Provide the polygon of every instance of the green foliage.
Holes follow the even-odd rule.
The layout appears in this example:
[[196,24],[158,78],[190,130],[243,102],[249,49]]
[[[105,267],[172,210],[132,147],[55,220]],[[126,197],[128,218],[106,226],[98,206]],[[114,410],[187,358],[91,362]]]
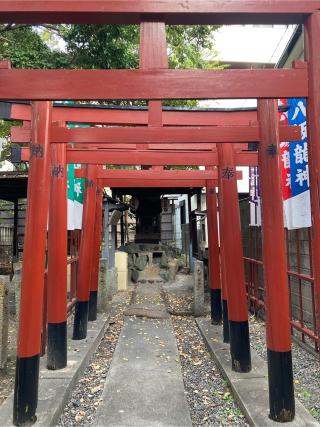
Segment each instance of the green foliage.
[[30,27],[22,26],[11,29],[9,27],[1,25],[0,28],[0,59],[10,59],[14,68],[62,68],[68,65],[69,60],[68,57],[65,53],[55,50],[51,50],[36,31]]
[[3,144],[1,153],[0,154],[0,162],[4,160],[6,160],[10,158],[11,150],[11,145],[9,140],[10,134],[10,130],[12,126],[16,126],[19,125],[19,122],[11,122],[0,120],[0,138],[5,140],[7,142]]
[[113,68],[117,69],[132,68],[137,68],[138,62],[139,26],[99,25],[73,25],[71,26],[66,26],[61,30],[61,34],[66,43],[70,61],[70,67],[75,68],[100,69],[109,69]]
[[[66,42],[68,52],[70,59],[70,65],[77,68],[118,69],[133,68],[137,68],[139,63],[139,26],[97,25],[73,25],[60,27],[60,34]],[[215,68],[219,65],[212,59],[215,55],[213,33],[217,27],[209,26],[167,26],[167,39],[170,68]],[[210,52],[211,61],[204,60],[203,52]]]
[[[167,40],[169,51],[169,64],[170,68],[184,68],[212,69],[218,67],[218,62],[212,61],[212,58],[216,56],[216,53],[214,49],[214,42],[213,33],[219,27],[211,26],[167,26]],[[205,54],[209,54],[211,57],[211,62],[205,59]]]
[[0,120],[0,138],[9,138],[10,134],[10,130],[13,125],[16,125],[20,122],[14,122],[16,123],[11,122],[7,122],[7,121]]
[[[10,59],[14,68],[34,68],[51,69],[68,68],[103,69],[124,69],[139,68],[139,26],[99,25],[44,25],[38,28],[24,25],[0,25],[0,59]],[[170,68],[194,68],[207,69],[220,68],[219,64],[214,60],[215,55],[213,34],[217,27],[209,26],[167,26],[167,38],[169,61]],[[193,107],[197,105],[197,101],[166,101],[164,105]],[[9,138],[11,123],[0,121],[0,137]],[[1,156],[1,160],[8,158],[9,144],[7,144]],[[62,40],[65,44],[65,52],[58,49]],[[128,104],[141,105],[147,104],[142,101]],[[129,102],[119,102],[124,104]]]

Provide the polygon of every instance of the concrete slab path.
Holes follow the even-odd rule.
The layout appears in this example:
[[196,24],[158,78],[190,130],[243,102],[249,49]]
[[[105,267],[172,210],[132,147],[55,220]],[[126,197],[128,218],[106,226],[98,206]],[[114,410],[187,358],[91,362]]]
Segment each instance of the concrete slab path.
[[[68,331],[68,364],[66,368],[54,371],[46,369],[46,355],[40,361],[39,386],[39,398],[37,412],[37,421],[33,425],[36,427],[41,426],[45,427],[57,425],[63,409],[69,398],[76,383],[83,373],[91,357],[97,348],[104,333],[109,324],[109,315],[99,315],[97,321],[93,322],[89,322],[87,338],[80,341],[73,341],[71,336],[72,332],[72,327]],[[0,407],[0,427],[12,426],[13,402],[13,392]]]
[[[267,364],[260,357],[254,349],[251,349],[252,367],[252,371],[248,373],[238,373],[231,370],[231,358],[228,344],[222,342],[222,331],[221,326],[216,325],[212,325],[209,319],[202,318],[196,320],[201,333],[208,348],[224,377],[228,382],[238,403],[247,419],[250,425],[259,427],[272,426],[279,426],[279,423],[272,421],[268,416],[268,379]],[[296,400],[296,415],[293,422],[283,423],[287,427],[313,427],[320,425],[309,413],[297,398]]]
[[[121,335],[117,345],[106,381],[102,397],[102,401],[99,407],[93,424],[99,426],[149,426],[180,426],[187,427],[192,425],[188,405],[186,400],[177,345],[170,319],[146,319],[134,317],[126,317]],[[165,306],[161,296],[161,285],[155,282],[151,283],[138,283],[136,294],[133,303],[133,307],[161,310],[165,311]]]

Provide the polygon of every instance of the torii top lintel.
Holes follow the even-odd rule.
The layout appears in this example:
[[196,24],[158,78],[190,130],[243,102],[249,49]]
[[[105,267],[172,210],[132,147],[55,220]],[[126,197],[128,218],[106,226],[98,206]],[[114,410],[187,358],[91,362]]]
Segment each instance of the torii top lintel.
[[[62,104],[55,104],[52,113],[53,122],[57,121],[102,124],[131,125],[148,125],[148,111],[141,108],[136,108],[108,106],[101,106],[86,104],[79,104],[71,106]],[[209,110],[180,109],[174,108],[167,111],[165,106],[162,111],[162,119],[163,125],[198,126],[235,125],[248,125],[249,123],[257,121],[257,111],[254,109],[225,109]],[[0,119],[7,120],[14,120],[31,121],[31,105],[11,102],[0,102]]]
[[182,0],[178,1],[168,0],[49,0],[1,0],[0,5],[0,22],[7,23],[15,22],[32,24],[47,23],[76,23],[87,24],[91,23],[104,24],[138,24],[144,20],[162,21],[168,24],[252,24],[256,23],[263,24],[286,24],[303,23],[307,16],[320,8],[319,0],[205,0]]

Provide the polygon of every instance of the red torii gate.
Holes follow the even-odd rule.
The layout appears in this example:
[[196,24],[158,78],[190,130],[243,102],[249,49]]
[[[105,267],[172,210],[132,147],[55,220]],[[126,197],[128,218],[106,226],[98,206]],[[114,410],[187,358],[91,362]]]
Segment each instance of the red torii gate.
[[[167,185],[172,186],[176,184],[174,178],[178,178],[185,188],[187,185],[198,186],[202,187],[206,185],[206,180],[210,180],[212,185],[217,176],[213,171],[134,171],[112,170],[100,170],[99,172],[95,172],[94,179],[105,179],[105,184],[119,186],[119,180],[122,182],[124,187],[137,186],[137,179],[140,180],[140,185],[145,187],[149,186],[149,182],[152,178],[157,181],[161,180],[161,187],[163,179],[166,183],[169,176],[171,179]],[[88,285],[90,277],[86,277],[90,271],[90,261],[87,256],[86,264],[83,262],[80,263],[83,267],[81,271],[81,283],[79,283],[78,306],[78,326],[74,330],[74,339],[83,339],[86,335],[86,322],[84,319],[87,317],[88,309],[91,300],[86,300],[84,295],[88,295]],[[225,194],[232,195],[229,201],[228,207],[234,206],[234,209],[229,209],[230,212],[234,212],[233,218],[230,223],[235,220],[238,207],[237,202],[237,191],[235,186],[232,191]],[[250,369],[250,352],[244,352],[245,357],[239,361],[241,367],[244,371]],[[236,332],[236,336],[241,336],[246,329],[247,324],[247,320],[241,320],[237,319],[234,325],[240,325],[240,330]],[[237,306],[239,301],[239,295],[235,292],[238,286],[233,286],[229,299],[233,296],[235,300],[235,306],[231,306],[230,313],[232,314]],[[89,224],[89,217],[92,224],[90,228],[94,228],[93,222],[94,216],[91,210],[91,217],[89,213],[85,214],[86,221],[87,239],[94,234],[88,232]],[[245,300],[244,289],[243,287],[241,301],[243,301],[242,316],[247,319],[247,314]],[[87,206],[91,204],[91,209],[95,202],[95,191],[90,188],[88,190],[88,194],[91,194],[91,202],[87,202]],[[54,146],[56,145],[56,151],[60,146],[60,150],[64,151],[66,147],[66,143],[58,143],[60,138],[56,138]],[[99,150],[96,149],[92,151],[96,159],[92,159],[95,164],[101,162]],[[284,138],[298,139],[296,128],[293,133],[287,132]],[[250,163],[255,165],[257,161],[255,153],[247,153],[247,158],[252,157]],[[83,247],[83,253],[88,253],[89,249],[93,244],[92,240]],[[240,224],[235,223],[235,232],[238,226],[238,239],[241,247]],[[228,168],[234,167],[233,160],[230,159],[224,162]],[[30,156],[28,149],[23,149],[24,156]],[[235,182],[233,175],[228,177],[229,183]],[[77,128],[73,136],[76,140],[77,133],[82,130]],[[121,154],[119,151],[118,156],[118,163],[122,162]],[[242,263],[242,255],[239,254],[238,262]],[[230,275],[238,281],[240,278],[236,275]],[[36,153],[40,150],[33,150],[31,146],[31,153]],[[232,237],[231,241],[235,241],[235,234],[232,233]],[[58,248],[55,252],[56,256],[60,256]],[[96,302],[96,290],[92,291]],[[191,177],[198,180],[191,182],[190,179]],[[83,240],[86,241],[86,236],[83,236]],[[255,136],[254,140],[261,138]],[[226,146],[232,146],[228,142]],[[69,148],[70,152],[75,149]],[[85,257],[80,255],[81,260]],[[66,168],[64,166],[60,167],[60,169]],[[131,180],[131,184],[128,184],[129,180]],[[158,181],[155,185],[159,186]],[[220,146],[226,144],[217,144]],[[166,164],[171,161],[167,160]],[[233,156],[233,148],[231,153]],[[92,171],[96,170],[93,167]],[[221,174],[221,179],[224,177]],[[222,182],[222,187],[223,189],[223,179]],[[54,230],[57,234],[57,229]],[[182,179],[184,176],[185,180]]]
[[[106,178],[104,183],[109,186],[132,188],[148,186],[149,187],[159,187],[159,183],[154,180],[160,180],[164,187],[203,187],[207,184],[204,178],[211,178],[202,172],[165,171],[161,172],[153,171],[119,171],[106,171],[102,172]],[[150,139],[146,127],[144,130],[137,128],[131,128],[129,133],[128,128],[124,128],[124,137],[119,138],[119,133],[122,129],[118,128],[116,133],[110,132],[109,128],[88,129],[94,132],[85,132],[85,138],[82,134],[82,129],[76,129],[67,136],[66,138],[61,130],[67,130],[61,126],[59,130],[52,138],[53,142],[60,143],[64,143],[69,140],[72,143],[82,143],[87,140],[104,147],[106,134],[109,143],[113,143],[129,139],[130,134],[132,142],[136,142],[144,137],[149,143]],[[200,127],[195,129],[195,134],[199,141],[214,140],[222,140],[221,134],[227,135],[226,142],[237,140],[235,129],[244,135],[243,139],[254,141],[259,140],[259,136],[256,131],[257,126],[240,126],[242,127],[212,127],[208,133],[208,127]],[[222,310],[218,308],[221,304],[220,292],[214,300],[215,293],[219,290],[219,286],[220,280],[212,264],[211,271],[212,317],[213,321],[220,321],[222,316],[217,314]],[[299,139],[300,129],[281,126],[281,136],[284,141]],[[19,131],[22,128],[16,128],[13,132],[13,142],[24,140],[24,142],[29,141],[30,137],[30,131],[21,135],[19,140]],[[256,165],[257,161],[256,154],[247,152],[242,160],[247,162],[246,165]],[[92,153],[92,161],[94,164],[99,163],[106,163],[100,157],[101,150],[94,149]],[[170,130],[178,131],[178,135],[183,136],[188,143],[193,136],[192,134],[193,128],[187,129],[191,131],[190,139],[186,139],[187,130],[180,126],[180,128],[171,128]],[[122,164],[123,153],[117,153],[117,164]],[[162,137],[162,132],[163,128],[157,128],[157,138]],[[209,222],[209,228],[215,219],[210,217]],[[29,157],[26,149],[23,149],[25,158]],[[169,176],[176,179],[179,178],[179,182],[172,180],[168,180]],[[153,164],[160,165],[155,156]],[[187,161],[180,157],[180,160],[186,165]],[[230,129],[233,131],[228,135],[225,131]],[[163,165],[167,165],[169,161],[167,157]],[[202,179],[202,182],[196,181],[195,177]],[[205,138],[202,138],[202,129],[204,132]],[[75,162],[80,162],[76,155]],[[182,179],[184,174],[188,181]],[[240,246],[241,244],[241,238],[238,234]],[[210,144],[211,147],[215,147],[215,144]],[[53,132],[57,129],[54,125]],[[164,137],[169,137],[167,132]],[[170,157],[170,163],[174,160]],[[133,163],[132,157],[129,163]],[[227,306],[225,300],[225,312]],[[224,325],[225,329],[227,325],[225,321]],[[241,330],[237,333],[241,335]],[[175,138],[171,137],[173,142]],[[85,312],[82,313],[85,318]],[[200,143],[200,147],[204,143]],[[212,162],[209,166],[213,166]],[[135,178],[133,182],[131,178]]]
[[[76,104],[72,106],[65,104],[54,103],[52,110],[52,118],[53,122],[65,122],[95,124],[114,125],[147,125],[149,114],[147,109],[143,107],[132,107],[110,106],[86,104]],[[162,124],[165,126],[179,125],[184,126],[193,126],[242,125],[257,122],[257,112],[255,108],[243,109],[194,109],[163,107],[162,112]],[[0,113],[2,119],[11,120],[31,121],[32,109],[30,104],[17,103],[12,102],[0,102]]]
[[[303,1],[298,0],[270,1],[259,0],[203,1],[173,2],[166,0],[160,3],[140,0],[136,2],[91,1],[63,2],[53,0],[46,2],[27,0],[23,2],[13,0],[0,2],[0,22],[37,23],[41,22],[116,23],[140,23],[147,19],[174,24],[219,23],[306,23],[306,58],[308,64],[292,70],[231,70],[215,71],[165,70],[161,69],[145,70],[88,71],[84,70],[67,71],[25,70],[0,70],[0,98],[4,100],[11,99],[28,99],[45,102],[35,102],[33,121],[34,125],[32,142],[40,148],[31,157],[29,183],[29,200],[25,255],[39,254],[39,266],[43,258],[45,243],[46,214],[48,205],[47,192],[49,176],[49,152],[51,109],[47,99],[143,99],[154,100],[177,99],[240,98],[259,98],[260,145],[259,152],[263,206],[263,243],[265,284],[268,298],[267,335],[271,418],[277,420],[291,420],[294,416],[294,406],[287,285],[286,281],[284,247],[282,239],[272,239],[272,233],[283,237],[282,201],[279,193],[281,178],[279,172],[279,134],[276,102],[270,98],[291,97],[308,97],[311,194],[312,204],[314,269],[317,305],[319,301],[320,265],[320,236],[319,189],[320,155],[318,147],[320,128],[318,121],[320,114],[320,67],[317,41],[320,36],[320,2],[315,0]],[[23,272],[20,335],[17,364],[14,420],[16,424],[31,419],[36,409],[39,352],[40,344],[37,336],[30,337],[28,314],[37,325],[42,319],[36,309],[32,314],[25,309],[32,303],[25,286],[32,283],[37,301],[41,304],[43,278],[40,268],[26,265]],[[230,240],[225,238],[223,242],[223,253],[234,253]],[[229,168],[233,166],[232,153],[225,152],[224,157]],[[227,190],[222,190],[224,210],[228,208]],[[230,327],[234,321],[242,328],[242,314],[238,313],[240,318],[231,318]],[[28,385],[24,382],[26,370],[31,372]],[[37,180],[41,185],[36,193],[32,188]],[[239,259],[239,247],[235,253]],[[222,174],[221,180],[228,178]],[[287,366],[287,372],[281,368]]]
[[[108,143],[116,145],[124,140],[136,144],[140,141],[157,144],[166,143],[170,148],[170,141],[175,148],[177,139],[180,144],[198,143],[200,147],[204,143],[212,142],[210,146],[214,147],[213,142],[232,142],[240,141],[255,142],[260,138],[257,126],[224,126],[188,128],[181,127],[173,127],[167,128],[159,127],[145,128],[137,127],[115,128],[67,129],[63,127],[52,126],[51,141],[58,144],[69,142],[73,144],[82,144],[89,140],[95,145],[99,144],[104,145]],[[174,181],[167,180],[169,176],[180,180],[183,186],[198,187],[194,177],[202,179],[201,187],[206,185],[204,178],[213,179],[213,177],[207,176],[202,172],[165,171],[161,172],[153,171],[116,171],[104,171],[106,178],[106,185],[109,181],[109,186],[126,187],[136,187],[137,178],[140,186],[159,186],[159,184],[150,184],[150,177],[159,180],[164,180],[166,187],[174,185]],[[281,126],[281,138],[285,141],[299,139],[299,129]],[[13,141],[30,141],[30,131],[26,128],[24,133],[18,133],[22,130],[18,128],[13,131]],[[250,366],[249,359],[249,346],[247,355],[244,359],[244,368],[237,358],[238,366],[234,365],[234,369],[248,370]],[[212,306],[217,307],[213,312],[213,320],[221,320],[214,315],[222,311],[218,309],[220,298],[220,293],[217,299],[212,298]],[[255,153],[245,154],[250,164],[257,164]],[[101,159],[97,155],[97,148],[93,152],[93,163],[100,163]],[[212,297],[217,287],[216,283],[220,283],[216,276],[213,284]],[[122,164],[122,155],[117,152],[117,163]],[[244,336],[243,331],[239,330],[234,336]],[[190,179],[187,183],[182,180],[183,174]],[[232,193],[230,189],[226,194],[230,193],[234,196],[236,192],[235,186]],[[241,237],[238,232],[239,248],[241,245]],[[237,354],[236,350],[231,346],[232,354]],[[239,304],[236,296],[234,305]],[[226,165],[226,169],[231,165],[230,161]],[[231,220],[236,224],[236,216]],[[86,313],[82,311],[82,317],[86,317]],[[235,337],[232,342],[240,342]],[[243,305],[242,313],[244,313],[245,304]],[[231,316],[235,309],[231,308]],[[245,314],[246,320],[243,321],[247,323],[247,314]],[[156,160],[152,164],[159,164]],[[238,277],[236,274],[230,277]],[[230,295],[236,295],[235,291]],[[214,270],[212,265],[211,274]],[[168,160],[164,163],[168,165]],[[189,181],[192,176],[193,181]],[[227,306],[225,301],[225,311]],[[132,177],[136,180],[131,181]],[[247,342],[249,338],[247,333]]]

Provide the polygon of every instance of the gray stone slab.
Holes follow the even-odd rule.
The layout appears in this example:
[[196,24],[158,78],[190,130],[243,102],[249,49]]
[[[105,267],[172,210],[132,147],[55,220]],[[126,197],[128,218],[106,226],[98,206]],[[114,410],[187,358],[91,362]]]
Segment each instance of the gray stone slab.
[[[39,397],[37,413],[37,421],[33,426],[51,426],[56,425],[75,384],[83,373],[91,357],[95,351],[101,339],[108,324],[108,316],[98,316],[98,321],[88,323],[88,334],[86,340],[76,341],[68,340],[68,365],[65,369],[54,371],[46,369],[46,356],[42,357],[40,362],[39,389]],[[12,426],[13,398],[12,393],[5,402],[0,407],[0,426]]]
[[209,342],[214,348],[214,351],[217,358],[225,361],[222,368],[224,376],[230,377],[232,374],[232,378],[237,379],[235,378],[243,379],[266,378],[268,377],[267,366],[265,363],[261,364],[261,359],[256,352],[251,351],[252,369],[249,373],[242,373],[234,372],[231,367],[231,361],[230,348],[229,344],[223,343],[222,339],[222,328],[219,326],[212,327],[210,321],[205,319],[198,319],[197,322],[203,336],[205,333],[205,340]]
[[[208,319],[197,319],[198,326],[209,350],[216,362],[225,379],[229,382],[234,396],[251,426],[279,426],[279,423],[272,421],[268,416],[269,411],[268,382],[267,366],[266,362],[261,359],[255,351],[251,349],[252,363],[252,372],[242,374],[232,371],[231,366],[231,360],[229,352],[229,345],[222,342],[222,331],[221,326],[212,325]],[[296,399],[296,416],[294,421],[285,423],[285,426],[291,427],[314,426],[319,426],[319,423],[313,418],[300,401]]]
[[8,351],[8,338],[9,316],[9,288],[7,280],[3,279],[6,276],[0,276],[0,369],[4,369],[7,365]]
[[[127,426],[192,426],[188,407],[185,396],[177,345],[170,320],[146,319],[131,317],[126,317],[106,381],[101,404],[98,409],[94,425]],[[150,283],[146,280],[138,284],[134,295],[133,302],[129,309],[152,310],[159,310],[166,313],[165,305],[161,296],[162,289],[160,284]]]
[[40,378],[53,379],[75,378],[76,381],[78,377],[83,371],[82,364],[86,366],[89,359],[95,350],[95,346],[97,339],[97,333],[100,333],[100,339],[104,331],[105,324],[108,319],[108,315],[99,315],[97,321],[88,323],[87,337],[83,340],[72,340],[72,327],[68,327],[68,364],[66,368],[59,370],[48,370],[46,366],[46,356],[42,357],[40,361]]
[[99,426],[149,426],[192,426],[189,411],[184,392],[184,387],[176,341],[170,320],[147,320],[126,317],[123,329],[115,351],[102,396],[103,400],[98,408],[94,425]]
[[199,316],[203,316],[204,314],[204,273],[203,262],[198,260],[197,259],[194,263],[194,274],[193,272],[194,278],[194,315],[198,317]]
[[97,309],[99,313],[106,313],[109,307],[108,301],[108,284],[107,280],[108,260],[105,258],[101,258],[100,260],[99,281],[98,294]]

